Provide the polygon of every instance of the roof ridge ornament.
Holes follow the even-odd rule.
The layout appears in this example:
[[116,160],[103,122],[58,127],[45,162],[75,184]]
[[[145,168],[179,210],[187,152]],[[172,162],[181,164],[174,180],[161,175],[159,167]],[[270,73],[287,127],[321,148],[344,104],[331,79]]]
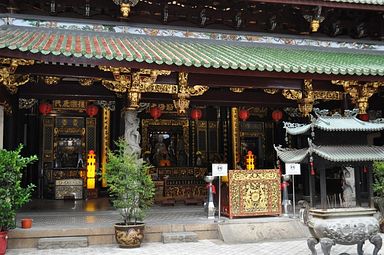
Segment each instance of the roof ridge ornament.
[[352,109],[354,110],[344,110],[344,116],[347,117],[356,117],[359,111],[359,109],[357,108]]

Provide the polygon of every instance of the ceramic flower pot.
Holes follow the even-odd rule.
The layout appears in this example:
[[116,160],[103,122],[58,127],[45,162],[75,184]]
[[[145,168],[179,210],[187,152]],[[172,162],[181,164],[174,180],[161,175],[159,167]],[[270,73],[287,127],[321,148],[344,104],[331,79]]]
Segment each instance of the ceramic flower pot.
[[21,220],[21,224],[22,228],[27,229],[31,228],[32,226],[32,224],[33,220],[29,218],[25,218]]
[[135,224],[133,223],[129,225],[125,225],[122,223],[118,223],[120,224],[115,224],[115,236],[116,240],[119,245],[120,248],[135,248],[140,247],[142,240],[143,242],[144,236],[144,232],[145,224],[143,223],[139,223]]
[[7,245],[7,238],[8,240],[7,232],[0,232],[0,255],[4,255],[6,251]]

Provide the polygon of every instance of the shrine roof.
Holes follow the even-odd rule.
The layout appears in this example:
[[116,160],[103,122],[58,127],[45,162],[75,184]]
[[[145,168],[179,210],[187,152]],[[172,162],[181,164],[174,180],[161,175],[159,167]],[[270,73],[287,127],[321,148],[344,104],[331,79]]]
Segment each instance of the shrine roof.
[[354,145],[336,146],[317,146],[313,145],[313,152],[320,157],[333,162],[350,162],[373,161],[384,161],[384,146],[358,146]]
[[277,155],[283,162],[288,163],[305,163],[304,161],[310,154],[318,156],[329,161],[336,162],[353,162],[376,161],[384,161],[384,146],[350,145],[318,146],[310,142],[310,146],[307,148],[299,149],[295,149],[283,148],[280,146],[275,146],[275,148]]
[[26,55],[39,53],[45,55],[70,57],[91,60],[113,60],[123,62],[147,63],[161,65],[223,69],[260,71],[290,73],[372,76],[384,76],[384,45],[362,44],[310,40],[302,42],[306,40],[267,37],[261,40],[257,34],[239,35],[230,35],[210,33],[201,33],[186,31],[168,31],[152,29],[145,34],[133,33],[141,29],[136,28],[131,31],[127,27],[76,24],[76,26],[69,23],[65,25],[57,22],[42,22],[34,20],[22,21],[8,16],[0,20],[0,49],[8,49],[14,51],[24,52]]
[[274,146],[275,149],[277,153],[278,158],[280,158],[283,162],[288,163],[301,163],[307,157],[309,148],[299,149],[282,148],[280,144],[279,146]]
[[343,116],[337,113],[331,116],[328,116],[317,114],[317,118],[312,118],[312,123],[308,124],[301,124],[286,122],[284,122],[284,127],[287,133],[291,135],[296,135],[303,134],[309,131],[313,127],[321,130],[328,131],[342,131],[346,132],[353,131],[374,132],[384,130],[384,123],[374,122],[368,122],[360,120],[356,116],[357,110],[353,113],[351,112]]

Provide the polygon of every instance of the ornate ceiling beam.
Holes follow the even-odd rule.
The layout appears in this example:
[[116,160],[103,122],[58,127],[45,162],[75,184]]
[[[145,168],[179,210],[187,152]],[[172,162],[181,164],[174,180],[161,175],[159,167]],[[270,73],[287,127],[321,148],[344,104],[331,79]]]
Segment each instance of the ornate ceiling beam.
[[192,96],[200,96],[204,94],[209,88],[208,86],[199,85],[195,85],[191,87],[188,86],[188,73],[182,72],[179,73],[178,82],[178,92],[174,97],[173,101],[174,105],[177,110],[178,114],[185,114],[187,109],[189,108],[190,98]]
[[15,74],[15,72],[18,66],[25,65],[32,65],[34,64],[34,60],[17,59],[13,58],[0,58],[0,83],[2,83],[7,89],[11,94],[13,94],[17,93],[18,86],[19,86],[23,85],[29,81],[29,75],[25,75]]
[[115,81],[109,80],[102,80],[102,84],[107,88],[115,92],[122,93],[128,93],[128,97],[130,104],[128,108],[138,109],[142,93],[161,93],[174,95],[174,103],[178,113],[183,114],[189,106],[189,100],[190,96],[200,96],[208,90],[208,86],[196,85],[189,87],[188,84],[188,74],[183,72],[179,72],[178,84],[162,84],[156,83],[158,76],[166,75],[170,75],[171,71],[167,70],[145,69],[140,69],[137,71],[132,71],[131,69],[100,66],[99,69],[104,71],[108,71],[112,72],[115,79]]
[[357,81],[353,80],[348,81],[344,80],[332,80],[332,84],[343,86],[345,92],[349,94],[350,95],[352,99],[352,103],[357,104],[359,109],[359,114],[366,114],[367,109],[369,105],[368,102],[369,98],[375,93],[377,92],[378,88],[384,85],[384,82],[373,82],[361,83]]
[[281,92],[285,98],[292,100],[296,100],[298,104],[298,107],[303,116],[307,117],[311,111],[312,113],[313,107],[313,103],[317,100],[341,100],[343,96],[343,93],[338,91],[314,91],[313,88],[312,80],[306,79],[304,82],[304,86],[302,91],[296,90],[289,90],[285,89]]

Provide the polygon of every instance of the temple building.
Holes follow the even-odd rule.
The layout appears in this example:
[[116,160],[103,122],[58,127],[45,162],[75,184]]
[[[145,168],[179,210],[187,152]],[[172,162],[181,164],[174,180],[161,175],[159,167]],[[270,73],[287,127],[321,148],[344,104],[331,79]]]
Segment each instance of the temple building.
[[[91,158],[101,172],[105,171],[107,149],[114,147],[114,141],[123,136],[136,151],[153,166],[152,177],[156,182],[156,203],[197,203],[206,197],[206,185],[202,177],[210,172],[211,163],[228,163],[230,169],[246,169],[245,155],[252,151],[256,169],[276,169],[278,166],[274,143],[288,147],[290,142],[305,145],[305,141],[296,140],[286,141],[283,121],[295,122],[322,126],[323,122],[309,123],[314,106],[336,112],[358,108],[356,121],[360,123],[382,117],[383,106],[382,89],[384,83],[383,0],[311,0],[291,1],[269,0],[218,1],[182,0],[171,1],[159,0],[96,0],[66,1],[8,0],[0,4],[0,148],[12,149],[20,143],[25,145],[24,153],[38,155],[39,161],[24,172],[24,183],[33,183],[37,186],[33,197],[47,199],[83,199],[104,196],[106,192],[106,183],[88,172],[85,161]],[[305,169],[297,182],[298,192],[303,198],[315,192],[309,184],[310,169]],[[371,145],[383,145],[382,129],[377,129]],[[316,138],[310,148],[320,156],[326,153],[317,147]],[[306,157],[309,150],[304,149],[294,157]]]

